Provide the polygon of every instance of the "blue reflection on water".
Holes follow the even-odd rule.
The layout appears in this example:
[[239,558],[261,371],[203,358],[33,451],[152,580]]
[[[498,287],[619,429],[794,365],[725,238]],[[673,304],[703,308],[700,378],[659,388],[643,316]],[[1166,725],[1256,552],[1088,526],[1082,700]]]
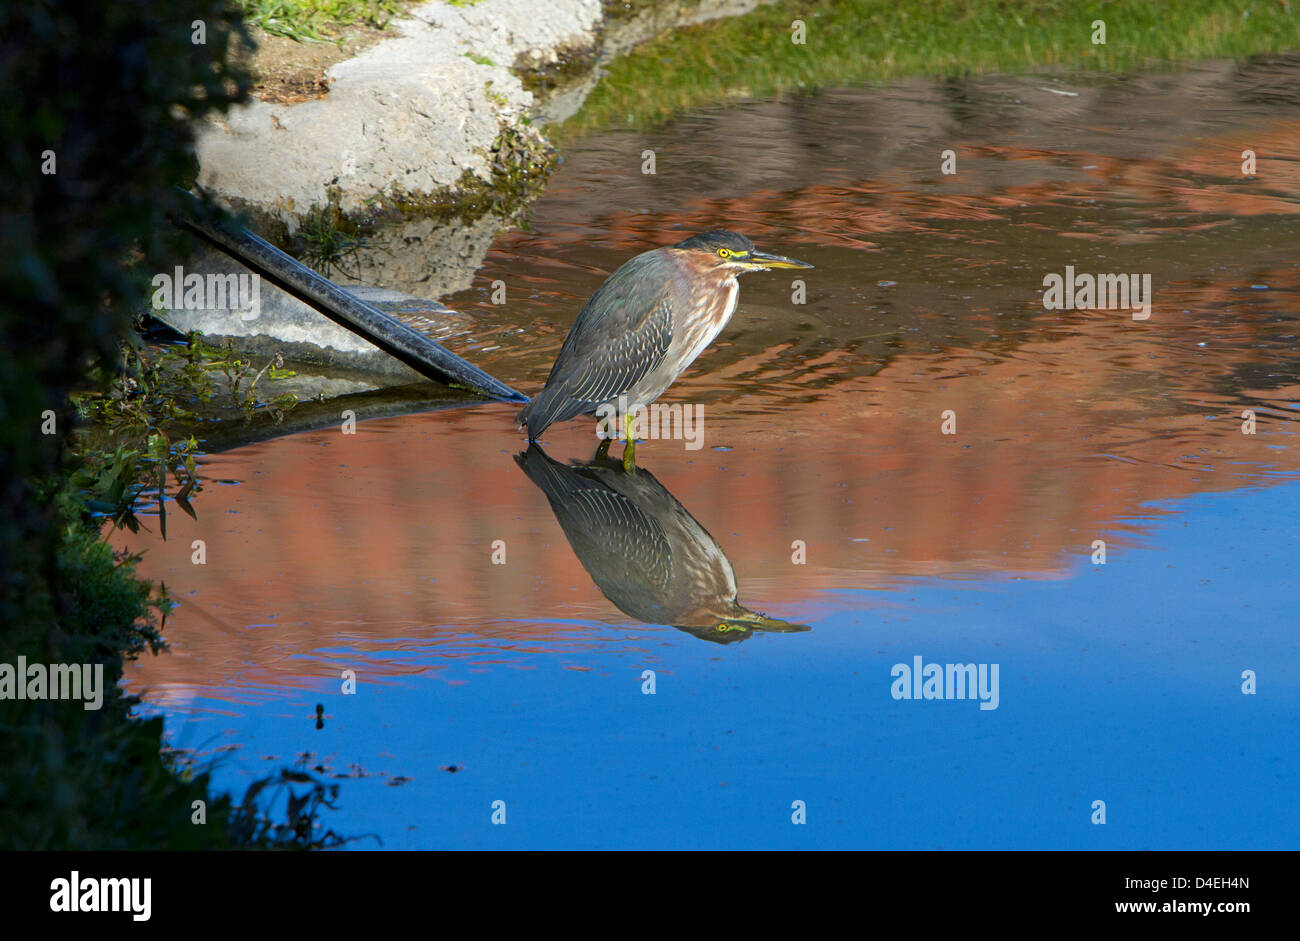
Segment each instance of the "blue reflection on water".
[[[1053,581],[913,579],[894,591],[827,592],[835,613],[813,620],[810,634],[760,636],[723,649],[668,628],[589,626],[601,641],[593,650],[511,651],[512,667],[458,661],[439,671],[364,685],[356,696],[259,689],[250,706],[199,699],[195,715],[169,713],[169,732],[177,744],[192,745],[227,731],[238,746],[217,769],[215,787],[241,793],[249,781],[309,750],[339,773],[357,762],[370,776],[342,780],[341,805],[324,823],[343,834],[379,833],[386,848],[680,847],[685,848],[1295,848],[1300,826],[1293,786],[1299,766],[1295,734],[1300,694],[1295,565],[1300,533],[1300,483],[1195,497],[1160,506],[1171,514],[1150,524],[1148,548],[1112,552],[1104,568],[1083,559],[1068,578]],[[890,667],[918,655],[927,662],[1000,663],[1000,706],[983,712],[975,701],[894,701]],[[1258,695],[1243,695],[1241,673],[1258,672]],[[316,732],[311,717],[317,700],[326,706],[326,728]],[[644,669],[656,670],[657,694],[641,694]],[[1106,801],[1106,825],[1090,823],[1094,800]],[[506,803],[506,826],[489,822],[497,799]],[[790,822],[796,799],[807,804],[807,824]]]

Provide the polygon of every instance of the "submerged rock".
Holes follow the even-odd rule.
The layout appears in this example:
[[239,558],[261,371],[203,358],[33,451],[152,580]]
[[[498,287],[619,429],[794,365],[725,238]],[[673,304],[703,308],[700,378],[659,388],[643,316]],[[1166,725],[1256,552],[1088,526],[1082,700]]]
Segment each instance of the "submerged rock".
[[[182,334],[197,332],[209,343],[232,346],[236,350],[254,355],[278,355],[297,364],[340,367],[365,376],[369,382],[384,386],[427,381],[420,374],[353,332],[332,321],[313,308],[261,278],[254,304],[246,298],[225,297],[219,306],[209,293],[202,304],[155,308],[149,313]],[[343,288],[361,300],[439,340],[464,332],[473,325],[473,318],[449,309],[437,301],[386,288],[349,284]],[[243,264],[215,250],[202,250],[184,269],[186,276],[196,274],[205,280],[211,275],[249,278],[252,273]]]

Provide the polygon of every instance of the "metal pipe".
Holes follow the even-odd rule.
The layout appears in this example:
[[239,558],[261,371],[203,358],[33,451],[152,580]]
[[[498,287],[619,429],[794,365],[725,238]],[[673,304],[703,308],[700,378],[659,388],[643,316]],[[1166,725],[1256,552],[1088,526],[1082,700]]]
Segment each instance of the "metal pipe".
[[[251,232],[204,218],[202,212],[189,212],[178,223],[338,324],[359,335],[426,377],[449,386],[462,386],[487,397],[510,402],[528,402],[527,397],[447,350],[435,341],[366,303]],[[192,194],[182,190],[195,204],[200,201]]]

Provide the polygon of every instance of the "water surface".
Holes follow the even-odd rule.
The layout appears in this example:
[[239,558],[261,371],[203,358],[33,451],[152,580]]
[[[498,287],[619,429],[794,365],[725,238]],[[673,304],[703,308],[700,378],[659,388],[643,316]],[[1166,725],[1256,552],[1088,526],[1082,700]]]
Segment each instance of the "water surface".
[[[448,345],[518,388],[538,389],[579,306],[631,254],[716,226],[740,230],[765,249],[812,261],[815,271],[746,274],[734,321],[664,399],[703,408],[703,447],[644,441],[635,486],[609,468],[565,470],[590,460],[597,441],[589,421],[553,427],[531,456],[507,405],[405,415],[283,437],[207,457],[196,522],[172,513],[167,538],[122,537],[182,601],[166,625],[172,651],[131,668],[129,686],[166,717],[171,742],[218,761],[217,786],[233,790],[288,764],[342,784],[335,831],[378,834],[385,847],[798,847],[1293,848],[1297,841],[1295,717],[1300,700],[1295,561],[1300,525],[1300,256],[1300,60],[1205,64],[1178,74],[1004,78],[837,90],[692,114],[654,131],[611,131],[574,141],[524,229],[499,237],[472,288],[444,299],[478,321]],[[1080,272],[1150,274],[1155,296],[1148,321],[1118,310],[1044,310],[1043,277],[1069,266]],[[891,667],[923,662],[999,665],[999,703],[893,699]],[[732,576],[740,604],[771,621],[720,621],[701,599]],[[657,538],[712,566],[693,588],[651,549]],[[340,695],[341,671],[357,671],[357,695]],[[1255,177],[1240,172],[1245,149],[1258,155]],[[206,565],[192,565],[193,539],[205,540]],[[1243,671],[1255,671],[1258,693],[1242,695]],[[954,151],[957,174],[940,173],[943,151]],[[505,801],[506,826],[492,824],[493,801]],[[1106,825],[1090,823],[1096,800],[1106,801]],[[793,802],[804,801],[807,824],[792,824]],[[658,172],[640,172],[648,148]],[[499,279],[509,302],[491,303]]]

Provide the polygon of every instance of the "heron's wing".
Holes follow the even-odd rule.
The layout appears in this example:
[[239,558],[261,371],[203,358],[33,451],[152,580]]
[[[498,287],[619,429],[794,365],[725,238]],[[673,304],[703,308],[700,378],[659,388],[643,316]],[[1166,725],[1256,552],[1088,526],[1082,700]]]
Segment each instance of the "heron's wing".
[[629,593],[640,602],[664,603],[671,584],[673,559],[672,546],[660,523],[644,513],[626,497],[605,489],[586,488],[569,491],[563,512],[569,519],[560,516],[562,527],[583,564],[601,589],[621,607]]
[[[635,499],[617,491],[578,468],[566,466],[552,460],[535,446],[515,459],[530,479],[544,492],[576,555],[603,592],[626,612],[637,618],[638,614],[624,606],[628,598],[652,599],[649,603],[662,605],[671,585],[674,555],[672,542],[662,523]],[[644,606],[647,602],[641,599],[629,607]]]
[[661,364],[673,338],[672,312],[677,279],[668,262],[659,252],[647,252],[629,261],[617,270],[586,303],[565,340],[546,385],[561,383],[568,399],[596,404],[610,401],[631,388]]

